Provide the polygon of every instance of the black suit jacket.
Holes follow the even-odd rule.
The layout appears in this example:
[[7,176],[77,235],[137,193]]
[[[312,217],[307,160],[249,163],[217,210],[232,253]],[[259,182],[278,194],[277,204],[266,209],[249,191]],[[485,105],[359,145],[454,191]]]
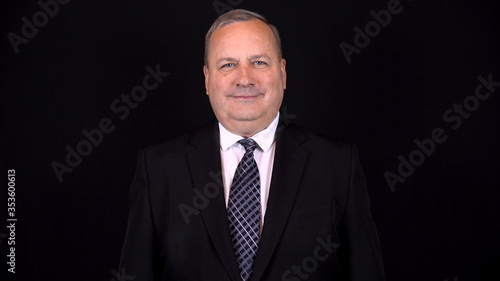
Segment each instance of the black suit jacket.
[[[327,140],[297,126],[280,124],[277,129],[275,157],[265,220],[251,279],[275,281],[280,280],[384,280],[384,271],[378,237],[370,212],[367,189],[355,146]],[[130,276],[135,276],[134,281],[149,280],[196,281],[218,281],[241,280],[229,232],[222,182],[218,125],[214,123],[157,146],[146,148],[140,152],[136,173],[131,187],[129,201],[129,217],[120,266]]]

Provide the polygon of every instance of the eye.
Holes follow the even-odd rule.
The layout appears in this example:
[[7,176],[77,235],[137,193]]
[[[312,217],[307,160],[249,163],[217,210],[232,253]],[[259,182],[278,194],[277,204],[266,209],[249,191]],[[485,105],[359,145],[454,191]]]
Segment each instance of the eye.
[[263,61],[255,61],[254,64],[257,65],[262,66],[263,65],[267,65],[267,63]]
[[267,62],[259,60],[260,61],[254,61],[253,64],[256,68],[260,69],[264,69],[268,67],[270,65]]
[[226,68],[227,68],[231,67],[235,65],[234,63],[227,63],[225,64],[224,64],[220,67],[221,69]]

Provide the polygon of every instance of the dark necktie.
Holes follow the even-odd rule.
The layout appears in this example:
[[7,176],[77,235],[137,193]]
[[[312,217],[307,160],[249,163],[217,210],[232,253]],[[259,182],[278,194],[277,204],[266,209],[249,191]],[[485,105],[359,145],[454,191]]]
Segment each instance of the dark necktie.
[[236,257],[239,264],[240,274],[243,281],[247,281],[251,275],[253,263],[258,247],[260,228],[260,178],[258,168],[253,153],[258,144],[252,139],[243,139],[238,142],[244,147],[246,151],[237,168],[234,176],[230,192],[227,212],[228,214],[230,232]]

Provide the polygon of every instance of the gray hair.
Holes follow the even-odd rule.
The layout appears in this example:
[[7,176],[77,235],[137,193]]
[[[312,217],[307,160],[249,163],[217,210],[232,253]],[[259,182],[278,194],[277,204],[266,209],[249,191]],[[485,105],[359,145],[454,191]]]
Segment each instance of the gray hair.
[[205,37],[205,46],[204,63],[208,68],[208,54],[210,41],[213,34],[216,30],[232,23],[245,21],[249,21],[253,19],[257,19],[263,22],[269,26],[272,31],[277,49],[279,58],[282,58],[282,54],[281,41],[278,30],[274,25],[270,24],[268,20],[263,16],[257,13],[248,10],[242,9],[235,9],[223,14],[216,19],[210,28]]

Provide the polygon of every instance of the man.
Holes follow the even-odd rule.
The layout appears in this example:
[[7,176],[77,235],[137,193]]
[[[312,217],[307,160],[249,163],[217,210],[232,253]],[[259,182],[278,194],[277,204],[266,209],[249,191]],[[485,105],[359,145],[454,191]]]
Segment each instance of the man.
[[371,217],[365,182],[355,146],[327,140],[296,126],[281,124],[279,120],[279,110],[286,86],[286,64],[282,56],[278,31],[261,16],[247,10],[233,10],[219,17],[206,35],[204,72],[206,91],[217,120],[206,126],[162,144],[141,151],[137,168],[130,192],[130,213],[120,267],[137,280],[187,280],[192,281],[263,280],[384,280],[384,273],[377,233]]

